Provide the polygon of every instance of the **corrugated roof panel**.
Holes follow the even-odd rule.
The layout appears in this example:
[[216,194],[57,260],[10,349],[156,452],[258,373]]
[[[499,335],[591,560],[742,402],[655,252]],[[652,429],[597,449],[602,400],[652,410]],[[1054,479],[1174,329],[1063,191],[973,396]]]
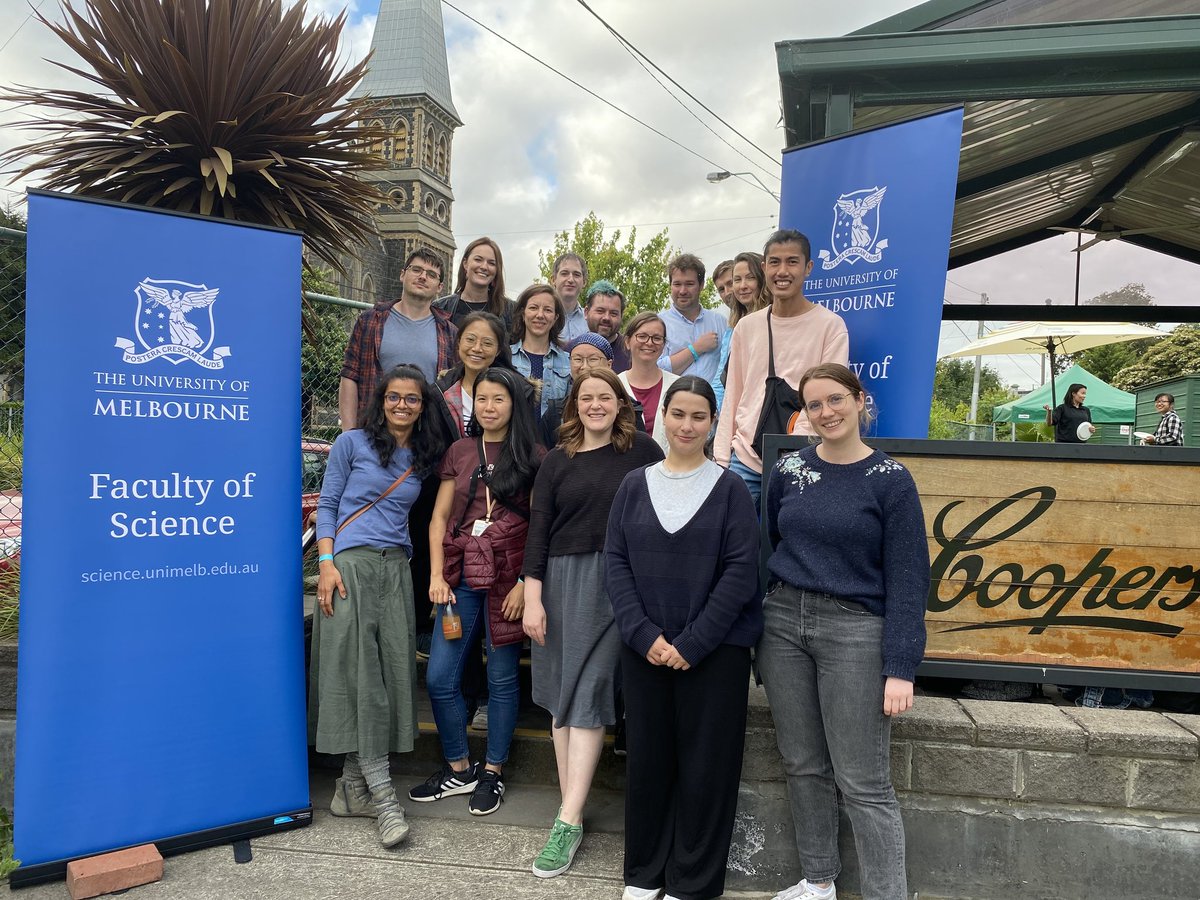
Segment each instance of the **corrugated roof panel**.
[[950,253],[953,257],[1055,224],[1083,209],[1098,189],[1134,160],[1149,143],[1149,138],[1094,156],[1084,163],[1071,163],[1009,183],[999,188],[956,202]]
[[935,25],[932,30],[961,29],[965,28],[1105,20],[1157,16],[1191,15],[1197,12],[1195,0],[1005,0],[967,13],[957,18],[948,18]]

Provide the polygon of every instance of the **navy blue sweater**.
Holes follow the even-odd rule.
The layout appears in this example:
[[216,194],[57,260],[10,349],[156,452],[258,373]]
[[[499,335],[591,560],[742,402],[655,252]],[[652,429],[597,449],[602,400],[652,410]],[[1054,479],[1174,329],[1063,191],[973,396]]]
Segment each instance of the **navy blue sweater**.
[[930,567],[923,512],[914,481],[906,468],[878,450],[860,462],[843,465],[821,461],[814,446],[783,456],[771,471],[766,501],[767,520],[773,552],[767,563],[772,576],[798,588],[825,593],[860,602],[876,615],[884,616],[883,673],[911,681],[925,650],[924,616],[930,585]]
[[610,512],[605,550],[606,583],[617,626],[626,645],[644,657],[660,634],[673,645],[691,666],[695,666],[721,644],[753,647],[762,633],[763,619],[757,572],[758,526],[752,499],[741,478],[726,470],[691,520],[672,535],[663,529],[651,503],[644,468],[628,473],[617,492]]

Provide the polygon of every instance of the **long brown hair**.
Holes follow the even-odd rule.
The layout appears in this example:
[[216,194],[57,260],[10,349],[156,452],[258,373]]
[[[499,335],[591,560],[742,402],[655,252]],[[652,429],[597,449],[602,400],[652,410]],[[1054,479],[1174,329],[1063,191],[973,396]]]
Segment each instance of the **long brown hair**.
[[[803,374],[796,390],[803,404],[803,391],[807,383],[815,379],[825,379],[832,380],[844,387],[855,401],[861,398],[866,400],[866,392],[858,376],[846,366],[835,363],[825,363],[810,368]],[[866,404],[859,414],[859,433],[865,433],[874,416],[871,404]]]
[[506,300],[503,271],[504,267],[502,253],[497,243],[489,237],[483,236],[469,243],[463,252],[457,274],[454,292],[460,295],[467,282],[466,272],[467,262],[476,247],[486,244],[493,250],[496,262],[496,274],[489,287],[486,311],[503,319],[506,306]]
[[618,402],[618,410],[612,429],[611,444],[617,453],[627,452],[633,444],[636,426],[632,404],[628,395],[617,375],[607,368],[593,368],[587,370],[580,378],[574,381],[565,403],[562,420],[558,433],[558,442],[568,457],[572,457],[583,447],[584,429],[578,411],[578,396],[585,381],[592,379],[602,380],[611,388]]
[[750,274],[758,280],[758,296],[752,300],[752,308],[748,308],[739,301],[735,288],[732,295],[734,301],[730,306],[729,324],[732,329],[744,317],[752,313],[765,308],[770,305],[772,298],[767,287],[761,254],[751,251],[746,251],[738,254],[734,260],[734,270],[739,262],[747,264],[750,270]]

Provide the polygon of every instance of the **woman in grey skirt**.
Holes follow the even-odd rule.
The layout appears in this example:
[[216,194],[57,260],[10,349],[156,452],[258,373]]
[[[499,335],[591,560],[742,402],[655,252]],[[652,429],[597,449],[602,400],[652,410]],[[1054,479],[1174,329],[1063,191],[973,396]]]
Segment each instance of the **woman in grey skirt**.
[[567,871],[583,837],[583,810],[603,744],[604,728],[615,723],[614,680],[621,643],[604,585],[603,552],[609,509],[625,474],[664,458],[654,439],[636,430],[632,405],[620,381],[610,369],[588,369],[574,384],[566,400],[558,446],[545,457],[534,484],[524,566],[525,590],[524,629],[532,640],[533,700],[553,714],[552,732],[563,804],[544,848],[533,864],[533,874],[548,878]]
[[366,409],[362,427],[342,433],[333,444],[318,503],[317,533],[319,558],[318,615],[314,615],[310,676],[310,737],[320,753],[346,754],[342,776],[336,783],[330,810],[334,815],[376,817],[383,846],[393,847],[405,839],[409,829],[390,778],[388,753],[412,751],[416,729],[414,607],[409,558],[412,551],[408,518],[423,481],[437,464],[445,448],[437,396],[416,366],[402,365],[390,370],[377,386]]

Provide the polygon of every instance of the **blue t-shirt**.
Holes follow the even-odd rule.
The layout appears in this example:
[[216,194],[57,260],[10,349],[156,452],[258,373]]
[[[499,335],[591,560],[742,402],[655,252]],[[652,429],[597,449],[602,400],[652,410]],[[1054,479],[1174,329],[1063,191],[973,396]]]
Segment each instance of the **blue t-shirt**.
[[384,326],[379,352],[380,374],[385,374],[397,364],[412,364],[421,370],[427,381],[433,382],[437,378],[438,350],[437,330],[432,313],[419,320],[411,320],[394,308],[390,312]]
[[671,371],[670,356],[688,346],[705,333],[714,332],[718,338],[718,344],[713,350],[699,354],[699,360],[691,363],[680,375],[695,375],[710,383],[717,373],[720,339],[728,329],[728,321],[716,310],[702,308],[694,322],[689,320],[673,306],[659,313],[666,332],[666,345],[657,365],[666,370]]
[[331,449],[318,503],[317,538],[334,538],[334,553],[357,547],[382,549],[402,547],[412,554],[408,514],[420,494],[422,479],[414,472],[400,485],[337,534],[337,526],[386,491],[412,464],[412,452],[406,448],[396,448],[386,468],[380,465],[378,455],[361,429],[354,429],[338,436]]

